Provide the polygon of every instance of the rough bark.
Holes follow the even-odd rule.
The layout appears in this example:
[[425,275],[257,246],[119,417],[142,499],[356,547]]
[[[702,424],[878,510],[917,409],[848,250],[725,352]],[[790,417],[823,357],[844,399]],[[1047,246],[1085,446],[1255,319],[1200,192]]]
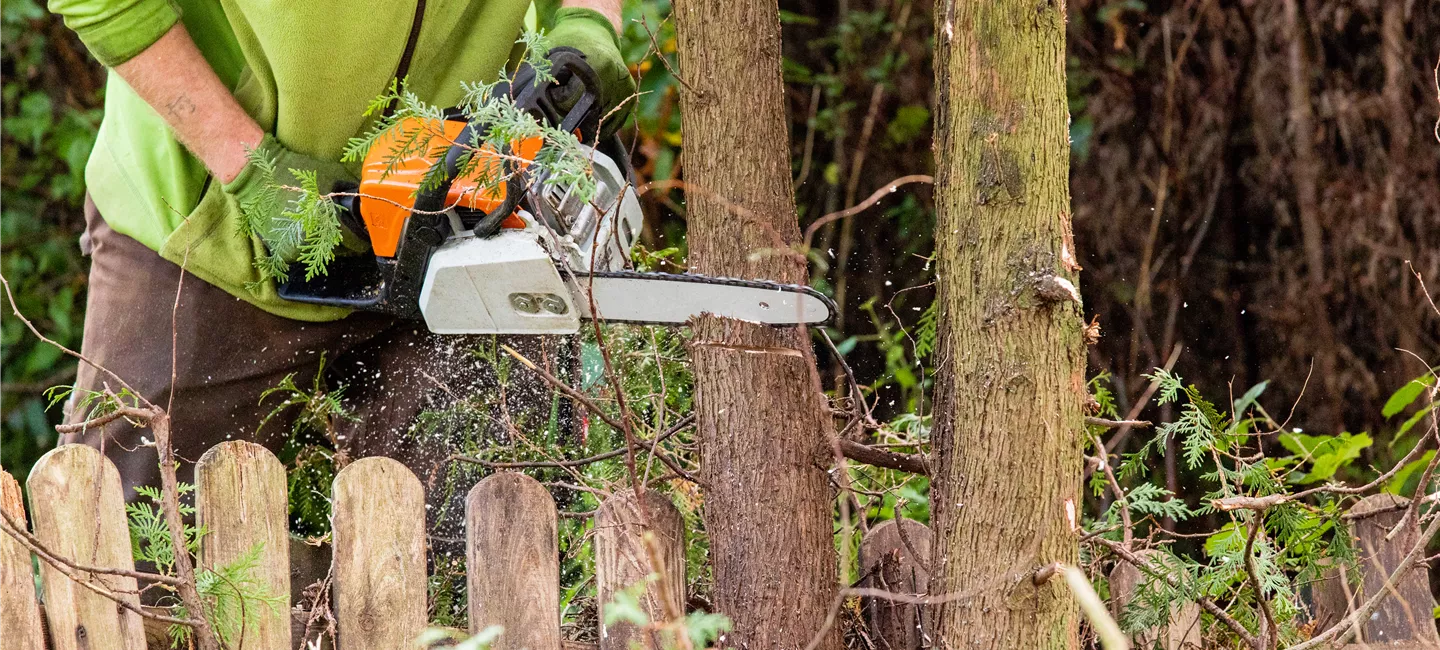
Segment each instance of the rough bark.
[[[801,328],[771,328],[707,317],[696,320],[691,351],[696,383],[702,478],[707,488],[704,514],[714,572],[716,608],[732,618],[735,629],[721,641],[726,648],[804,648],[823,626],[836,592],[837,561],[832,538],[832,507],[826,471],[832,460],[833,423],[827,414],[807,333]],[[785,248],[800,239],[791,183],[780,59],[780,27],[776,0],[680,0],[674,6],[681,74],[689,88],[681,93],[691,270],[705,274],[805,283],[804,261]],[[830,630],[816,648],[839,649],[838,631]]]
[[936,6],[936,248],[940,315],[935,417],[932,503],[936,542],[929,592],[967,596],[935,607],[930,617],[939,648],[1075,648],[1078,644],[1078,610],[1061,581],[1052,580],[1037,588],[1029,577],[1036,568],[1054,562],[1074,563],[1078,557],[1073,525],[1080,485],[1085,361],[1068,188],[1069,152],[1065,73],[1065,4],[1019,0],[943,0]]

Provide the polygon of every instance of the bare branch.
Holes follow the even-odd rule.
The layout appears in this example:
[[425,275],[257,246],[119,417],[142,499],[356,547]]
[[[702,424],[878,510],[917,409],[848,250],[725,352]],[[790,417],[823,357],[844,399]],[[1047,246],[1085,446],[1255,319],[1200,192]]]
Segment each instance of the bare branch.
[[852,440],[840,438],[838,444],[844,457],[855,461],[874,466],[928,476],[929,472],[928,462],[924,456],[919,454],[903,454],[874,448]]

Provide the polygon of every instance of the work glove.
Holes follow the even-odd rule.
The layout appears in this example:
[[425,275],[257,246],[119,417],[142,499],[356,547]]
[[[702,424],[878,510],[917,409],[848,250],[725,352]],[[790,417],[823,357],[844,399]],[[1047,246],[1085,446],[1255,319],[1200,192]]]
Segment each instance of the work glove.
[[[601,138],[608,137],[620,128],[633,111],[637,102],[632,97],[636,90],[636,84],[630,74],[620,49],[618,36],[612,24],[600,13],[592,9],[569,7],[556,10],[553,28],[546,34],[551,47],[571,47],[583,54],[588,64],[596,72],[601,84],[600,117],[608,116],[601,128]],[[610,113],[624,102],[623,108]]]
[[[296,173],[314,172],[318,193],[325,194],[332,192],[336,181],[355,181],[354,177],[339,163],[312,158],[289,150],[268,133],[252,152],[240,175],[222,186],[224,191],[234,197],[241,209],[245,223],[244,231],[258,235],[265,244],[272,259],[263,261],[274,271],[282,271],[287,264],[301,259],[301,242],[319,237],[323,228],[328,229],[328,224],[310,223],[296,215],[293,201],[304,196],[301,192],[280,187],[303,188],[302,178]],[[369,248],[368,243],[349,229],[342,219],[336,218],[343,249],[361,253]],[[275,276],[283,276],[284,272],[275,272]]]

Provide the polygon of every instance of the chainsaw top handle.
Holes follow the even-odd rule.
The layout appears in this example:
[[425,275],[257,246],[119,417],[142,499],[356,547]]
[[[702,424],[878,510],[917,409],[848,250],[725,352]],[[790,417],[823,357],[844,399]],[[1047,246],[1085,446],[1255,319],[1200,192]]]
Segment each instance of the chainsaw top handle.
[[[512,77],[498,84],[495,92],[507,94],[518,108],[531,114],[538,121],[576,135],[581,142],[596,143],[603,116],[599,115],[601,86],[599,78],[578,50],[567,47],[552,48],[547,55],[552,82],[540,83],[531,64],[522,64]],[[434,190],[417,195],[415,210],[437,211],[444,209],[446,196],[479,138],[490,128],[489,124],[470,121],[443,157],[445,174],[442,182]],[[503,174],[508,178],[504,203],[485,214],[461,214],[462,219],[479,236],[492,235],[514,210],[524,193],[524,180],[509,157],[504,160]],[[512,153],[506,143],[504,153]]]

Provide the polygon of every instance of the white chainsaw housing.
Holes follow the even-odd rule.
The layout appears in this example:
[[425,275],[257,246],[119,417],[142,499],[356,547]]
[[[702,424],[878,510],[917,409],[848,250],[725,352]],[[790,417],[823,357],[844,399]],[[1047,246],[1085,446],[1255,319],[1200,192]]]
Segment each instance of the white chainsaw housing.
[[489,238],[469,236],[452,237],[432,255],[419,298],[419,305],[429,330],[441,334],[489,334],[512,333],[541,334],[572,334],[579,330],[579,314],[550,254],[540,245],[536,233],[526,230],[504,230]]
[[516,214],[527,223],[524,230],[504,230],[483,239],[464,229],[457,214],[450,214],[454,234],[431,255],[418,303],[429,330],[442,334],[569,334],[578,332],[580,313],[556,265],[582,272],[623,270],[626,266],[631,249],[644,223],[638,198],[617,165],[607,156],[581,144],[590,160],[597,191],[589,202],[582,201],[566,188],[545,185],[543,176],[531,179],[527,203],[540,214],[517,209]]

